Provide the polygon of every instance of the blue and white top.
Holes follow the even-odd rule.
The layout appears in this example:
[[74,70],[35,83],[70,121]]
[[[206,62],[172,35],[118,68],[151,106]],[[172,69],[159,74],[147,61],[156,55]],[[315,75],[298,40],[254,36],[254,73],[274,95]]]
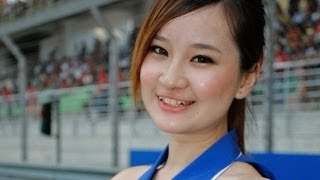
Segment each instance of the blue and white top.
[[[217,178],[235,161],[248,163],[255,167],[262,176],[270,179],[274,179],[272,174],[262,165],[254,161],[250,158],[242,154],[238,145],[235,130],[232,130],[229,132],[210,147],[197,158],[194,160],[174,177],[173,180],[214,180]],[[156,162],[152,166],[149,170],[144,173],[138,180],[152,180],[152,179],[156,172],[158,167],[165,163],[168,157],[168,145],[161,154]]]

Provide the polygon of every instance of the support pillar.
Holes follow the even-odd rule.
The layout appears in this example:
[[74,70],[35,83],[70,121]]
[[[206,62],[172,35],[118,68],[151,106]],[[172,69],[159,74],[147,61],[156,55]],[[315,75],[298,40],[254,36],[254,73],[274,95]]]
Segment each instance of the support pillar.
[[115,168],[119,166],[119,132],[118,111],[119,107],[118,98],[119,94],[118,93],[118,65],[119,49],[118,40],[116,36],[114,35],[113,31],[113,27],[108,23],[107,22],[101,14],[97,7],[92,7],[91,6],[90,11],[93,17],[99,25],[105,29],[108,33],[111,39],[110,44],[109,51],[110,49],[109,60],[109,73],[110,83],[108,84],[109,96],[109,107],[109,117],[112,123],[112,148],[113,146],[112,153],[112,164]]
[[28,124],[26,116],[26,108],[25,110],[26,104],[26,89],[27,83],[26,76],[27,78],[26,71],[26,63],[27,59],[19,49],[18,47],[12,40],[8,35],[0,35],[1,40],[4,44],[17,60],[18,62],[18,84],[20,100],[21,112],[22,123],[21,136],[21,147],[22,151],[21,157],[23,161],[27,161],[28,157],[27,149],[27,126]]
[[273,78],[274,80],[273,75],[274,67],[273,69],[275,55],[275,51],[274,47],[275,43],[274,34],[274,24],[276,20],[274,14],[275,16],[275,1],[271,0],[272,1],[267,1],[266,11],[267,13],[267,18],[266,39],[266,49],[265,60],[266,58],[265,64],[266,88],[265,96],[266,100],[265,109],[265,117],[267,126],[267,130],[266,137],[267,138],[266,149],[268,152],[272,152],[274,147],[273,140]]

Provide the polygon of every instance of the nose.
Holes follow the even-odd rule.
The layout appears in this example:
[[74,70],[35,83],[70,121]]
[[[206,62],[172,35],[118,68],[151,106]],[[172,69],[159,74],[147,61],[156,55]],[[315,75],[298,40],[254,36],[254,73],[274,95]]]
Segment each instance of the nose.
[[176,63],[171,63],[170,65],[165,68],[159,78],[159,83],[160,81],[161,85],[168,89],[180,89],[184,88],[188,86],[188,81],[185,75],[184,67]]

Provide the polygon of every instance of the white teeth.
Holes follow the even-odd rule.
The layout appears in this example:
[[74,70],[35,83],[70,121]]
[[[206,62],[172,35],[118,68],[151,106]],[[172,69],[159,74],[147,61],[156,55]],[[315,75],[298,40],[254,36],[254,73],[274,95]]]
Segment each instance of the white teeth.
[[172,106],[182,106],[189,105],[193,103],[192,101],[182,101],[168,98],[160,97],[159,96],[159,100],[163,102]]

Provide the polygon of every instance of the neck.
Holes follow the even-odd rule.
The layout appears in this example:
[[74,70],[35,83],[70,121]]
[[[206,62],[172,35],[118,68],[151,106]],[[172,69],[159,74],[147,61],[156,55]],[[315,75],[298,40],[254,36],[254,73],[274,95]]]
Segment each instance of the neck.
[[169,169],[174,170],[177,172],[181,171],[184,168],[211,146],[227,133],[227,126],[222,126],[214,129],[206,133],[200,134],[183,135],[179,134],[170,135],[169,152],[168,158],[165,166]]

